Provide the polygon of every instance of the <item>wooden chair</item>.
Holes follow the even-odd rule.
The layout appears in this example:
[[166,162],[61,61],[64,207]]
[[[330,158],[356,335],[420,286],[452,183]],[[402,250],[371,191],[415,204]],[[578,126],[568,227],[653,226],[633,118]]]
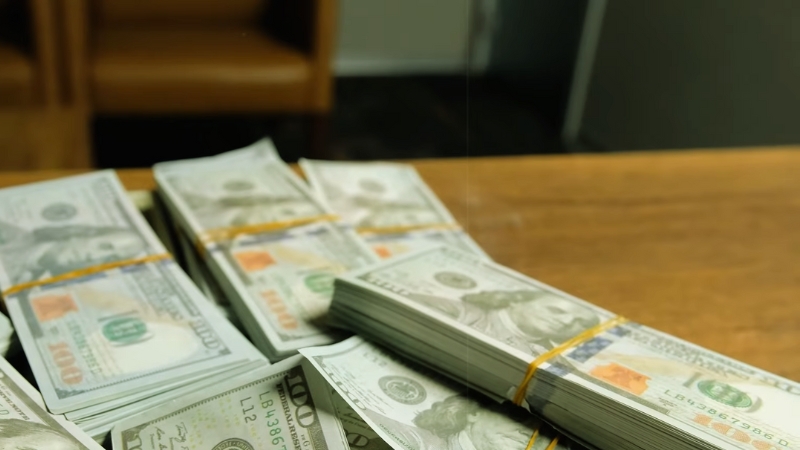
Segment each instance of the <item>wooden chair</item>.
[[55,51],[55,31],[53,27],[54,15],[50,0],[33,0],[27,1],[8,0],[0,2],[0,28],[3,32],[0,38],[0,108],[55,104],[59,101],[58,78],[56,70],[57,58]]
[[61,87],[58,70],[60,55],[58,50],[56,25],[57,21],[53,0],[0,0],[0,170],[38,169],[80,167],[88,165],[88,153],[83,150],[87,147],[88,137],[85,127],[85,116],[73,109],[65,108],[62,101],[64,91]]
[[64,9],[68,70],[69,97],[97,113],[117,114],[304,113],[312,117],[325,117],[331,108],[331,63],[336,20],[334,0],[112,0],[61,0]]

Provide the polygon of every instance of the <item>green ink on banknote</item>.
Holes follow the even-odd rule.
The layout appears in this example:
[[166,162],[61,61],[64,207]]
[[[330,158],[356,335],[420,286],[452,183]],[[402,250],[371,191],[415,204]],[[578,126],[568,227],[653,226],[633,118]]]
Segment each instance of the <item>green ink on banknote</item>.
[[313,292],[327,296],[333,296],[333,285],[334,275],[329,273],[315,273],[305,277],[304,282],[307,287]]
[[701,393],[714,400],[732,407],[743,408],[748,408],[752,406],[753,402],[748,395],[740,390],[721,382],[714,380],[705,380],[698,383],[697,386]]
[[150,337],[147,332],[147,326],[143,321],[137,318],[129,318],[121,318],[110,321],[103,326],[102,333],[109,341],[116,345],[130,345],[144,340]]

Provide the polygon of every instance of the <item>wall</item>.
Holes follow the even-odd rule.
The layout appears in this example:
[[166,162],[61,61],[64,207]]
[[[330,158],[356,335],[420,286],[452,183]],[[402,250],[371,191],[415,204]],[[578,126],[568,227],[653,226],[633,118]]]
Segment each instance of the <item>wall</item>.
[[469,22],[472,0],[340,0],[338,52],[335,64],[336,73],[340,75],[391,75],[433,73],[463,73],[467,67],[469,43]]
[[532,103],[538,112],[545,115],[558,127],[565,113],[571,83],[588,0],[500,0],[494,12],[494,32],[491,39],[490,59],[486,73],[504,79],[515,92]]
[[773,0],[762,2],[747,0],[608,0],[580,129],[581,138],[600,147],[614,149],[668,148],[800,143],[800,31],[796,28],[800,20],[800,3],[795,0]]
[[588,0],[340,0],[340,23],[336,75],[405,75],[428,74],[464,74],[469,67],[474,74],[487,74],[504,80],[514,93],[529,101],[558,127],[564,114]]

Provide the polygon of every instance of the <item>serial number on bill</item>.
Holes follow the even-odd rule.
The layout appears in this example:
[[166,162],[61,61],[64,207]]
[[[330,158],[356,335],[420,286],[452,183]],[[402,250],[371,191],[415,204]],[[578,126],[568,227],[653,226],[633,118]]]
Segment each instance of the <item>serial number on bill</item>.
[[787,440],[766,429],[761,425],[749,423],[742,419],[708,405],[682,394],[673,392],[668,389],[663,393],[672,400],[676,400],[692,406],[703,413],[696,412],[692,422],[710,431],[742,443],[747,444],[758,450],[767,450],[791,448],[791,443]]

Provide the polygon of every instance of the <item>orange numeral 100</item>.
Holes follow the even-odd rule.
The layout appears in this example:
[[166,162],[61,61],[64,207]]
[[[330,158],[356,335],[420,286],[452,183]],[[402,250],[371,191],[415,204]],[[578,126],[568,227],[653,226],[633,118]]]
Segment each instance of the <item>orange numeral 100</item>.
[[83,381],[83,375],[80,369],[75,364],[75,359],[68,345],[64,341],[56,344],[52,344],[48,346],[54,362],[60,370],[60,375],[62,380],[65,384],[72,385],[77,384]]
[[271,312],[277,317],[278,321],[282,328],[287,330],[296,329],[298,325],[297,320],[288,311],[288,309],[282,300],[275,291],[268,291],[261,294]]
[[[722,435],[733,439],[739,442],[752,445],[756,450],[773,450],[779,448],[769,442],[752,437],[744,431],[738,429],[726,423],[715,421],[711,417],[704,414],[695,414],[694,422],[712,429]],[[761,434],[764,438],[771,439],[775,436],[757,428],[752,428],[748,424],[745,430],[757,434]],[[790,443],[782,439],[778,439],[778,443],[783,447],[787,447]]]

